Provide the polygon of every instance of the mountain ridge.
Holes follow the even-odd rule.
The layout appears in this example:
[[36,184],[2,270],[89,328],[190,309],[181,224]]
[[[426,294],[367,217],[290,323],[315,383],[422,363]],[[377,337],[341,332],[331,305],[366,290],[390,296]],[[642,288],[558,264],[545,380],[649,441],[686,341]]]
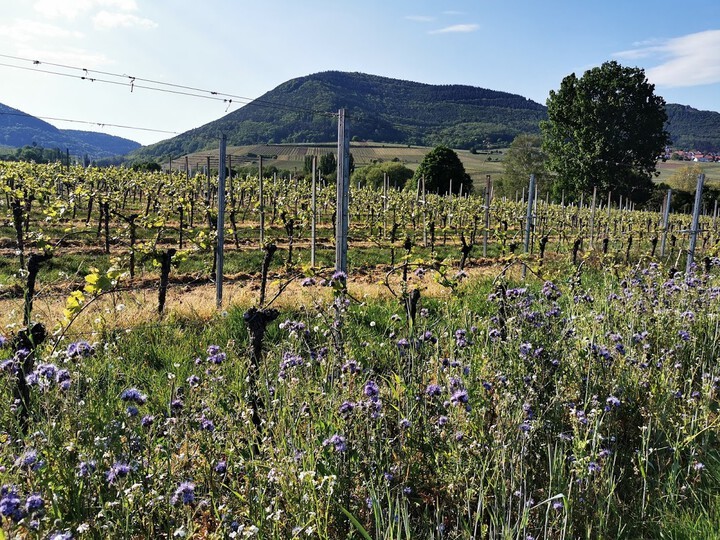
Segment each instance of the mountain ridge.
[[50,149],[59,148],[62,152],[69,150],[72,155],[81,157],[86,155],[91,159],[98,159],[124,155],[141,147],[136,141],[99,132],[79,130],[66,130],[60,129],[45,121],[22,111],[0,103],[0,145],[19,148],[26,146],[36,145]]

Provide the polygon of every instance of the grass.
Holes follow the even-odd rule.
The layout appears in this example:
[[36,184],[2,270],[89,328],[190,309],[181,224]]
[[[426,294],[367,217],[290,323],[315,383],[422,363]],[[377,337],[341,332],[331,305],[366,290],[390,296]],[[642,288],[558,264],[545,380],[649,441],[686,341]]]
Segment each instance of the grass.
[[[401,301],[387,294],[369,294],[368,284],[350,282],[350,303],[327,287],[290,288],[279,298],[280,317],[266,329],[264,358],[256,373],[250,369],[245,311],[256,299],[251,293],[220,312],[200,310],[200,301],[185,298],[196,309],[184,311],[175,303],[162,321],[151,318],[126,330],[109,318],[102,324],[77,325],[53,353],[41,346],[37,361],[69,370],[71,384],[65,390],[43,375],[32,391],[30,428],[23,434],[12,406],[0,407],[0,482],[25,502],[35,492],[46,502],[21,520],[6,515],[0,523],[9,536],[70,531],[78,538],[172,537],[222,538],[232,535],[280,539],[307,535],[323,538],[556,538],[605,537],[712,538],[717,530],[720,470],[718,418],[717,309],[718,271],[666,280],[667,268],[639,265],[616,276],[588,264],[578,273],[558,264],[551,270],[554,286],[532,276],[522,284],[517,263],[504,271],[467,278],[450,289],[434,289],[433,271],[412,278],[406,287],[423,289],[415,322],[408,319]],[[64,352],[69,339],[90,339],[95,354],[71,358]],[[121,398],[129,387],[148,397],[136,403]],[[0,370],[0,390],[12,393],[13,379]],[[22,465],[33,450],[41,466]],[[253,402],[262,422],[253,424]],[[155,418],[151,426],[140,423],[143,416]]]

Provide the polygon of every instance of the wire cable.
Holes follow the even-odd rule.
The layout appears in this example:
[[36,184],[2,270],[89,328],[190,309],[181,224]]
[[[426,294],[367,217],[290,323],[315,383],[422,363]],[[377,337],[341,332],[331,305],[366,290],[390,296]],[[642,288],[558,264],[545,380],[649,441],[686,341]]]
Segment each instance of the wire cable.
[[44,116],[37,116],[22,112],[8,112],[0,111],[0,115],[11,116],[19,116],[39,119],[44,120],[57,121],[73,123],[77,123],[91,125],[102,127],[110,127],[134,130],[178,135],[180,132],[173,131],[123,125],[108,123],[87,121],[70,119]]

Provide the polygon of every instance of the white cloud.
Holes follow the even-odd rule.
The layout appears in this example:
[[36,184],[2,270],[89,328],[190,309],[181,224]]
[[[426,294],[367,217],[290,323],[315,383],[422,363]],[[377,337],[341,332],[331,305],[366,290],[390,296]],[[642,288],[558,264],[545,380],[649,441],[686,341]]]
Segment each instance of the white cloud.
[[157,28],[158,24],[152,20],[127,13],[111,12],[102,10],[93,17],[93,22],[96,29],[106,29],[120,27],[137,27],[145,29]]
[[435,17],[429,16],[414,15],[410,15],[405,17],[405,19],[416,22],[431,22],[435,20]]
[[458,33],[466,33],[473,32],[479,29],[479,24],[458,24],[435,30],[428,32],[431,34]]
[[17,43],[24,43],[37,41],[39,39],[56,39],[79,38],[84,37],[81,32],[69,30],[55,25],[24,19],[15,19],[11,24],[5,25],[0,25],[0,37],[6,37],[11,41]]
[[64,18],[70,20],[74,19],[79,15],[89,12],[96,8],[112,8],[124,11],[137,11],[138,8],[136,0],[36,0],[33,6],[36,11],[48,18]]
[[688,87],[720,82],[720,30],[708,30],[662,41],[652,41],[630,50],[618,52],[614,56],[623,59],[651,59],[659,56],[662,62],[658,65],[645,69],[649,81],[659,86],[672,87]]

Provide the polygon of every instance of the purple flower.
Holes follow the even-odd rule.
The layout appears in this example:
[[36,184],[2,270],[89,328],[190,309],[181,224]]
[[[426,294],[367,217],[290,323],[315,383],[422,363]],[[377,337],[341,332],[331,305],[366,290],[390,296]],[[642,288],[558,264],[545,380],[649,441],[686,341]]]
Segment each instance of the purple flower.
[[407,418],[404,418],[400,420],[399,424],[401,428],[405,429],[410,428],[412,424],[411,423]]
[[588,470],[590,474],[595,473],[600,471],[601,470],[601,466],[596,462],[590,462],[588,465]]
[[93,347],[86,341],[82,340],[70,344],[66,351],[66,355],[68,358],[85,357],[92,355],[95,351]]
[[310,277],[306,277],[308,278],[303,279],[301,283],[302,286],[304,287],[308,287],[314,285],[316,283],[314,279]]
[[336,434],[323,441],[323,446],[333,446],[336,452],[343,452],[347,449],[345,437],[338,434]]
[[696,462],[693,466],[694,470],[699,471],[700,471],[706,468],[704,464],[700,462]]
[[129,417],[133,417],[137,416],[139,412],[138,408],[132,405],[131,405],[127,407],[127,414]]
[[377,398],[379,395],[379,387],[374,381],[370,380],[365,384],[364,389],[364,394],[368,397],[373,398]]
[[426,394],[429,396],[439,396],[442,394],[443,390],[442,386],[441,386],[437,384],[429,384],[426,389]]
[[94,461],[84,462],[85,461],[78,463],[78,470],[77,475],[83,478],[88,477],[96,470],[96,466]]
[[464,389],[460,389],[455,392],[451,397],[451,402],[456,405],[468,403],[468,394]]
[[447,424],[448,420],[448,417],[443,415],[438,418],[437,423],[439,426],[443,426]]
[[134,388],[130,388],[123,391],[120,396],[123,401],[127,401],[136,403],[142,405],[147,401],[147,396],[141,393],[138,389]]
[[155,419],[153,415],[145,415],[141,420],[141,425],[144,427],[149,427],[153,424]]
[[344,415],[348,415],[349,414],[354,410],[355,406],[354,402],[344,401],[339,408],[339,410],[340,414]]
[[621,405],[621,401],[617,397],[610,395],[606,400],[607,405],[610,407],[618,407]]
[[196,387],[200,384],[200,380],[199,376],[193,374],[186,379],[187,384],[191,387],[195,388]]
[[34,493],[27,497],[25,506],[28,513],[34,512],[43,508],[44,504],[44,501],[41,495]]
[[112,465],[110,469],[106,474],[106,478],[109,484],[112,485],[119,479],[126,477],[130,472],[130,467],[125,463],[117,462]]
[[171,504],[176,505],[181,502],[185,505],[189,505],[193,503],[195,499],[195,495],[194,491],[195,487],[195,484],[191,482],[182,482],[175,491],[171,499]]
[[221,459],[214,467],[214,471],[219,474],[225,474],[227,470],[227,465],[226,461],[222,460]]
[[201,430],[206,431],[213,432],[215,428],[214,423],[203,415],[199,420]]
[[21,505],[21,501],[14,486],[3,485],[0,491],[0,515],[11,519],[16,522],[20,521],[25,516]]
[[56,532],[52,534],[49,538],[49,540],[72,540],[73,538],[72,533],[68,531],[63,531],[65,532]]

